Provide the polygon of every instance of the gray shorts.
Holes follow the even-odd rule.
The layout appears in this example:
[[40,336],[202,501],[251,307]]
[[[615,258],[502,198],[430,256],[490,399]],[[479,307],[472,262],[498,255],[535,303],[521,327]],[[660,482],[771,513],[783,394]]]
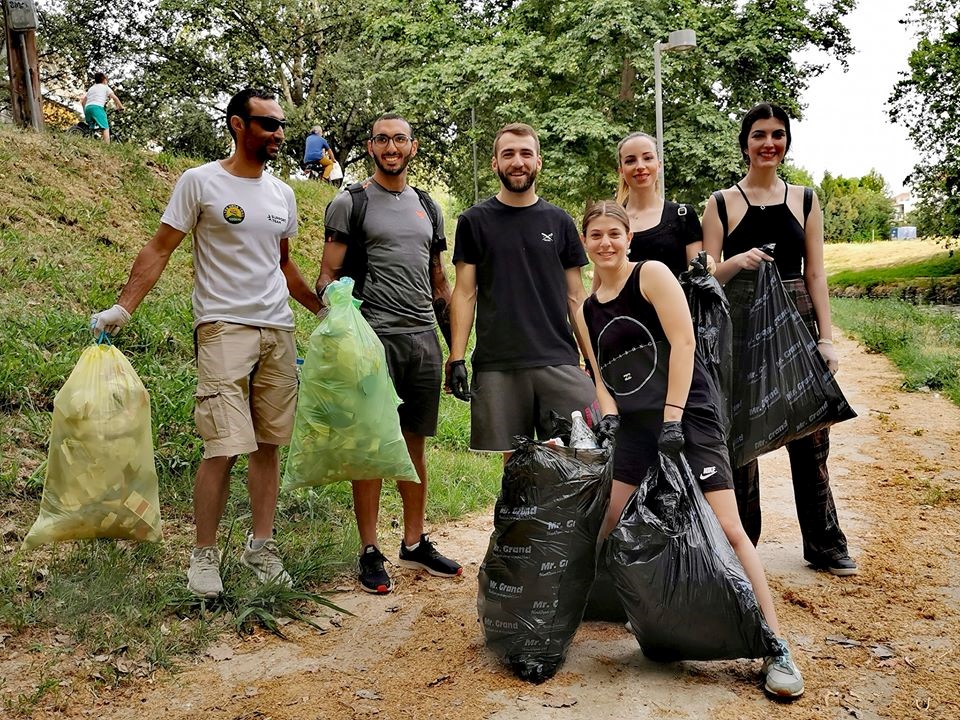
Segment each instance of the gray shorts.
[[513,438],[518,435],[533,437],[536,430],[537,439],[546,440],[552,435],[551,410],[567,418],[575,410],[583,411],[596,403],[596,390],[593,383],[583,370],[570,364],[503,371],[480,371],[475,374],[471,390],[471,450],[506,452],[513,449]]
[[434,330],[378,336],[384,347],[388,369],[396,391],[402,402],[398,409],[401,429],[422,436],[432,436],[436,434],[441,387],[442,365],[442,353]]

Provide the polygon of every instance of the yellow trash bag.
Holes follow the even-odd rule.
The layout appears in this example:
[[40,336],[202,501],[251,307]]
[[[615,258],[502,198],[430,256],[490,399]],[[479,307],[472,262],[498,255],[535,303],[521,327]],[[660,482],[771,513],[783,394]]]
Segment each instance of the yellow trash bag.
[[39,515],[23,543],[23,549],[28,550],[45,543],[103,537],[153,541],[162,539],[157,477],[154,464],[149,396],[140,378],[124,355],[102,333],[101,342],[85,350],[66,382],[55,397],[52,427],[44,486]]

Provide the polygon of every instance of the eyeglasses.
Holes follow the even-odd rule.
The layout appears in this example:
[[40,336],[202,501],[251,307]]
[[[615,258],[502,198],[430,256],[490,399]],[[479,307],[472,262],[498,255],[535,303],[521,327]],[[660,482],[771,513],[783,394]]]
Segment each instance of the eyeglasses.
[[275,132],[281,128],[285,128],[287,120],[283,119],[279,119],[270,116],[254,115],[247,116],[247,120],[255,120],[261,127],[265,131],[269,133]]
[[413,138],[401,133],[399,133],[391,136],[380,134],[372,136],[371,140],[373,144],[380,147],[384,147],[392,140],[398,148],[407,145]]

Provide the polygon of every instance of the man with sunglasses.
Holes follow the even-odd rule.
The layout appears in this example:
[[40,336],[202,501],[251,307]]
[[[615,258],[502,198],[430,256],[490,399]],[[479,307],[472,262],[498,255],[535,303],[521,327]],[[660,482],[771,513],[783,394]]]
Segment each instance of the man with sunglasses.
[[193,293],[194,336],[198,377],[194,419],[205,446],[194,487],[196,538],[187,575],[189,591],[202,598],[214,598],[224,590],[219,572],[220,557],[216,536],[228,495],[231,468],[239,455],[248,454],[248,483],[253,525],[240,560],[263,582],[291,585],[272,538],[279,479],[278,447],[290,441],[298,389],[293,315],[288,300],[291,296],[315,314],[320,311],[319,301],[289,254],[289,239],[297,233],[297,208],[292,188],[264,171],[266,163],[276,158],[284,138],[285,115],[271,93],[248,88],[236,94],[227,105],[227,125],[236,145],[231,157],[185,171],[178,181],[155,234],[139,253],[116,305],[91,317],[93,332],[116,333],[125,323],[160,277],[172,253],[192,230],[195,279]]
[[[374,176],[338,195],[327,207],[325,222],[325,247],[316,288],[320,298],[329,282],[354,271],[345,267],[349,252],[365,258],[364,282],[355,293],[363,302],[359,309],[381,340],[396,391],[403,402],[398,409],[404,439],[421,483],[398,482],[403,507],[404,527],[399,553],[400,565],[425,570],[434,576],[453,577],[460,575],[463,567],[439,553],[424,530],[427,483],[425,440],[436,433],[439,406],[442,354],[437,336],[433,300],[436,295],[449,303],[450,293],[440,257],[445,245],[440,208],[426,196],[432,208],[422,204],[420,192],[407,184],[407,167],[419,148],[407,119],[388,113],[374,122],[367,149],[375,164]],[[360,587],[368,593],[387,594],[393,588],[376,536],[382,479],[353,482],[354,507],[362,548],[358,561]],[[354,203],[365,201],[366,205],[361,227],[353,227]],[[430,214],[437,218],[438,226],[435,230]]]

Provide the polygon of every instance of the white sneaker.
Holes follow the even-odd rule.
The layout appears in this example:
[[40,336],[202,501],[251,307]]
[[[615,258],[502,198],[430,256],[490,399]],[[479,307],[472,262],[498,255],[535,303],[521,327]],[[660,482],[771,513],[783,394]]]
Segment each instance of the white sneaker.
[[252,547],[253,538],[252,533],[248,533],[245,548],[241,557],[241,563],[254,571],[257,578],[261,583],[274,583],[290,588],[293,584],[292,578],[285,570],[278,554],[276,542],[272,538],[265,540],[263,546],[255,551]]
[[768,656],[764,659],[763,670],[765,677],[764,690],[770,694],[779,698],[796,698],[804,693],[804,683],[801,673],[794,663],[791,653],[784,640],[777,638],[777,652],[773,655]]
[[216,545],[205,547],[196,547],[191,551],[190,564],[187,574],[187,587],[190,592],[199,597],[210,599],[215,598],[223,592],[223,586],[219,571],[221,555]]

